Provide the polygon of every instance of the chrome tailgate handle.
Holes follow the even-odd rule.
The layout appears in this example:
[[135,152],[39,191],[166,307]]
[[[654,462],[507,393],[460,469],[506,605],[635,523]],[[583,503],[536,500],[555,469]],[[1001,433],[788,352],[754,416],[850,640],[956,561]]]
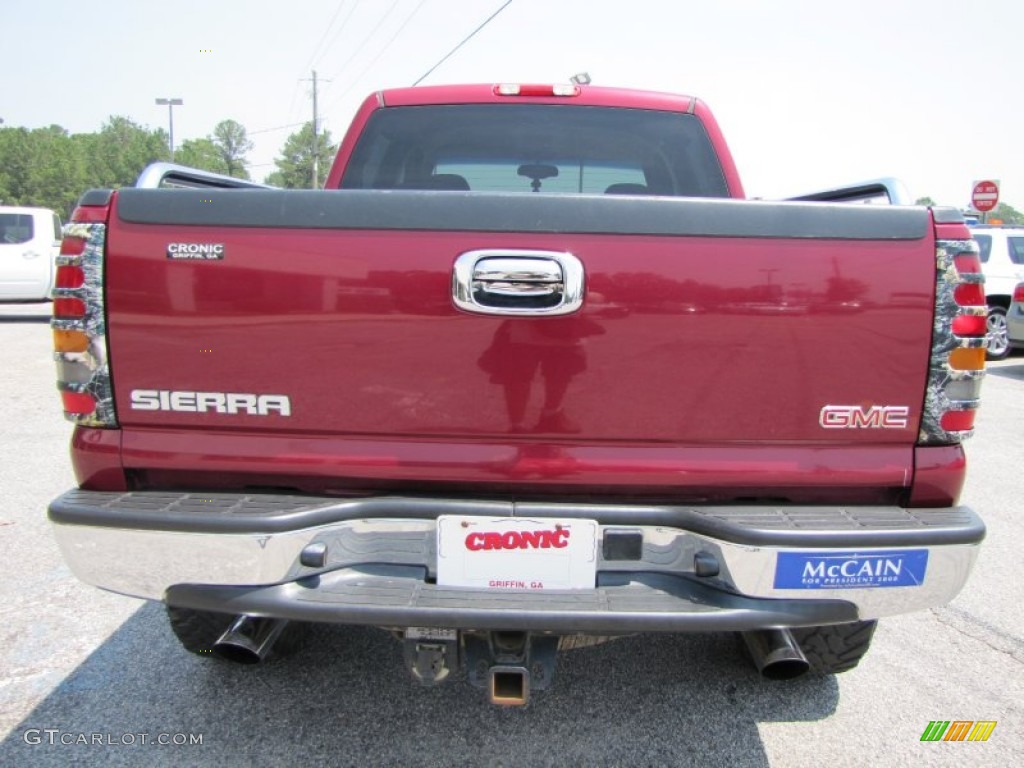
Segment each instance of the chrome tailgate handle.
[[452,287],[454,304],[462,310],[479,314],[521,316],[547,316],[568,314],[576,311],[582,306],[584,287],[584,271],[582,263],[570,253],[507,249],[471,251],[460,255],[454,265]]

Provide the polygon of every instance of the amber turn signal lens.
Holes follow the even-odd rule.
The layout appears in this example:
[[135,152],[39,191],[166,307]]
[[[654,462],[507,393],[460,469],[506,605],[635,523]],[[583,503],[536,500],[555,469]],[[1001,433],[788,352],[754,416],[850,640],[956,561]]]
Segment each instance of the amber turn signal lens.
[[985,348],[957,348],[951,352],[948,359],[950,367],[955,370],[983,370],[985,365]]
[[53,331],[54,347],[57,352],[71,353],[72,352],[84,352],[88,350],[89,346],[89,339],[87,335],[81,331],[56,329]]

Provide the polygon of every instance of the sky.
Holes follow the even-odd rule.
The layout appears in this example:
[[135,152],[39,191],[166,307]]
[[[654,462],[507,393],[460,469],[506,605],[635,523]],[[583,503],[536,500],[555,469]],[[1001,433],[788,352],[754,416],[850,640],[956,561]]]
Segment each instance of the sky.
[[[927,196],[944,205],[966,206],[974,180],[1000,179],[1002,200],[1024,211],[1024,48],[1019,41],[1024,22],[1024,1],[996,0],[975,4],[945,0],[703,0],[512,0],[492,21],[423,81],[424,85],[467,82],[566,82],[575,72],[589,72],[594,84],[675,92],[699,97],[710,105],[732,150],[749,197],[779,198],[879,177],[903,179],[913,197]],[[4,42],[0,49],[0,117],[6,126],[39,127],[57,123],[73,133],[98,131],[110,115],[124,115],[145,126],[167,128],[168,110],[153,103],[158,96],[184,99],[174,110],[175,142],[207,136],[219,120],[233,118],[245,126],[256,146],[248,156],[253,179],[268,175],[287,136],[312,117],[311,71],[318,71],[321,124],[338,142],[360,102],[373,90],[414,84],[507,0],[178,0],[160,3],[153,0],[4,0]]]

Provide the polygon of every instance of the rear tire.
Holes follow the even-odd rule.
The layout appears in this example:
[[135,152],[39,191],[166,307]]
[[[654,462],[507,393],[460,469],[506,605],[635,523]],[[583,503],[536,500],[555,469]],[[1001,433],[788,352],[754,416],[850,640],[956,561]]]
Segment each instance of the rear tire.
[[855,668],[868,651],[878,621],[867,621],[834,625],[798,628],[791,629],[791,633],[810,664],[811,671],[821,674],[838,674]]
[[1006,316],[1008,311],[1005,307],[997,305],[990,305],[988,309],[987,324],[988,342],[985,356],[989,360],[1003,360],[1009,355],[1010,349]]

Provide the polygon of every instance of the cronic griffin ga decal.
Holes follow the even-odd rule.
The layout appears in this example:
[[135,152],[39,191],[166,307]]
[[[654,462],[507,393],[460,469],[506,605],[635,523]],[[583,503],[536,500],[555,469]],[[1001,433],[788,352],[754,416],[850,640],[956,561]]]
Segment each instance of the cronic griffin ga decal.
[[859,405],[827,405],[822,407],[819,417],[820,427],[827,429],[902,429],[908,427],[909,406],[872,405],[867,407]]
[[225,253],[225,245],[221,243],[183,243],[179,242],[167,244],[167,258],[174,260],[223,260]]

